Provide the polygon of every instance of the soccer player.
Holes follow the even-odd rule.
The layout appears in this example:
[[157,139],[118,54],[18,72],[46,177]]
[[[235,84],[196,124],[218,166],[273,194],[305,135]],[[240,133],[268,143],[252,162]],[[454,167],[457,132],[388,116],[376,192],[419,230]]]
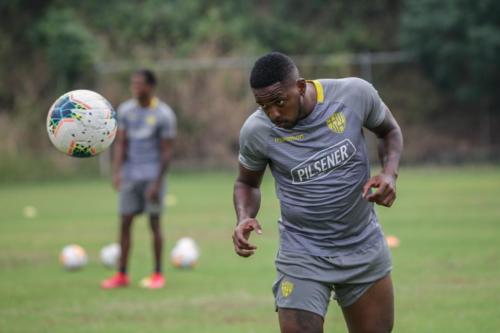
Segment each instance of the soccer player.
[[121,254],[119,265],[119,271],[112,277],[103,281],[101,286],[107,289],[127,286],[129,282],[127,271],[127,266],[131,241],[130,233],[133,220],[135,216],[141,213],[148,214],[152,235],[154,255],[154,271],[151,276],[143,279],[143,286],[151,288],[160,288],[164,286],[165,281],[162,271],[162,247],[163,243],[160,220],[162,209],[162,204],[166,186],[166,174],[171,159],[174,140],[176,136],[176,117],[171,108],[154,95],[156,80],[154,73],[149,70],[145,69],[136,71],[131,77],[131,91],[134,98],[127,101],[120,105],[118,109],[118,128],[113,161],[113,183],[115,188],[119,193],[119,211],[121,218],[120,238]]
[[[240,133],[239,171],[234,187],[234,202],[237,218],[233,239],[236,253],[244,258],[255,254],[256,247],[249,242],[250,232],[263,233],[257,218],[260,204],[260,186],[266,167],[269,166],[275,181],[276,192],[280,202],[281,216],[279,220],[280,244],[276,260],[277,279],[272,288],[282,333],[323,333],[323,321],[331,298],[335,299],[342,309],[349,333],[391,332],[393,324],[393,288],[390,274],[392,266],[391,257],[372,203],[390,207],[396,198],[396,182],[403,143],[400,127],[371,84],[359,78],[327,79],[308,81],[300,77],[297,67],[289,57],[281,53],[273,52],[258,59],[251,70],[250,85],[259,108],[245,122]],[[382,164],[382,171],[371,178],[363,127],[375,133],[380,140],[379,153]]]

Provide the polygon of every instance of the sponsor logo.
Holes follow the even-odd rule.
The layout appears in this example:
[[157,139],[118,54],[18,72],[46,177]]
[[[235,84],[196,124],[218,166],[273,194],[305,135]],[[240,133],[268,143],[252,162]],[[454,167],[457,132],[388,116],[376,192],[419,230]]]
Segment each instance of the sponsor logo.
[[356,149],[352,142],[348,139],[345,139],[340,142],[315,154],[292,169],[291,168],[292,184],[303,184],[318,180],[326,176],[336,169],[346,164],[356,153]]
[[287,297],[290,296],[293,291],[294,287],[294,285],[292,282],[285,280],[281,283],[281,290],[283,297]]
[[334,133],[343,133],[345,129],[346,121],[345,115],[341,112],[336,112],[326,120],[327,127],[328,126]]
[[305,138],[304,134],[300,134],[291,136],[284,137],[280,137],[274,138],[274,140],[276,143],[280,143],[294,141],[301,140]]

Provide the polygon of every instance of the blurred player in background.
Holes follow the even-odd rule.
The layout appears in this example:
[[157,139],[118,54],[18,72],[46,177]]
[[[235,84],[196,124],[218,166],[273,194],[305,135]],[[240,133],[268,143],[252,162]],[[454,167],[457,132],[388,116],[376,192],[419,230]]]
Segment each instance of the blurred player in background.
[[156,78],[152,71],[146,69],[135,72],[131,77],[131,91],[134,98],[127,101],[120,105],[117,112],[118,116],[118,128],[113,161],[113,183],[115,188],[119,193],[119,211],[121,219],[120,234],[121,256],[117,274],[103,281],[101,286],[107,289],[127,286],[129,282],[127,266],[131,244],[131,228],[134,217],[142,212],[148,214],[152,235],[154,255],[154,271],[152,275],[142,280],[142,286],[150,288],[160,288],[164,286],[165,279],[162,273],[162,254],[163,242],[160,222],[164,194],[166,189],[166,175],[172,154],[174,140],[176,136],[176,116],[170,107],[155,96]]
[[[403,143],[400,127],[371,84],[359,78],[304,80],[292,60],[284,54],[273,52],[258,59],[251,72],[250,84],[259,109],[247,119],[240,132],[239,174],[234,186],[234,201],[237,217],[233,238],[236,254],[245,257],[253,255],[257,248],[248,242],[251,232],[263,233],[256,218],[260,205],[260,184],[268,164],[275,179],[277,195],[280,201],[281,217],[279,221],[280,245],[276,260],[277,278],[273,290],[282,333],[323,333],[323,323],[332,294],[342,309],[350,333],[386,333],[392,331],[394,312],[393,288],[390,273],[392,268],[391,257],[372,203],[390,207],[396,198],[396,182]],[[371,178],[363,127],[375,133],[380,140],[379,153],[383,170]]]

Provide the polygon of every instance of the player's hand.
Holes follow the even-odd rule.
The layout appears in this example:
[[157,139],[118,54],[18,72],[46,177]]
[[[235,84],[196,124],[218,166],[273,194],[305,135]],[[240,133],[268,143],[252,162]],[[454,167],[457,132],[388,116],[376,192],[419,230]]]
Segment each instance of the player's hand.
[[152,183],[151,184],[146,191],[146,198],[153,202],[159,202],[159,195],[161,187],[161,182],[156,181]]
[[[374,176],[369,179],[363,188],[363,197],[367,200],[386,207],[391,207],[396,198],[396,180],[394,176],[382,173]],[[374,188],[378,189],[375,192],[371,193],[370,188]]]
[[117,173],[113,175],[113,186],[116,191],[118,191],[120,190],[121,182],[121,177],[120,173]]
[[262,234],[262,230],[260,225],[256,219],[252,218],[248,218],[239,222],[235,229],[232,237],[236,253],[242,257],[248,257],[254,254],[257,248],[257,247],[253,245],[248,242],[251,232],[254,231],[258,234]]

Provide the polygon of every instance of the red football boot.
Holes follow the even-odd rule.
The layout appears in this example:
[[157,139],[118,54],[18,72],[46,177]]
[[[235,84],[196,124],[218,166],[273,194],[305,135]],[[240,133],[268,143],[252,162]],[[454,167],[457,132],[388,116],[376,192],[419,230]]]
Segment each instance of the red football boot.
[[145,288],[156,289],[158,289],[164,287],[165,281],[165,279],[162,273],[153,273],[152,275],[141,280],[141,286]]
[[116,274],[109,278],[101,282],[101,287],[105,289],[112,289],[117,288],[124,287],[128,286],[129,282],[129,279],[127,275],[123,273],[119,272],[116,273]]

